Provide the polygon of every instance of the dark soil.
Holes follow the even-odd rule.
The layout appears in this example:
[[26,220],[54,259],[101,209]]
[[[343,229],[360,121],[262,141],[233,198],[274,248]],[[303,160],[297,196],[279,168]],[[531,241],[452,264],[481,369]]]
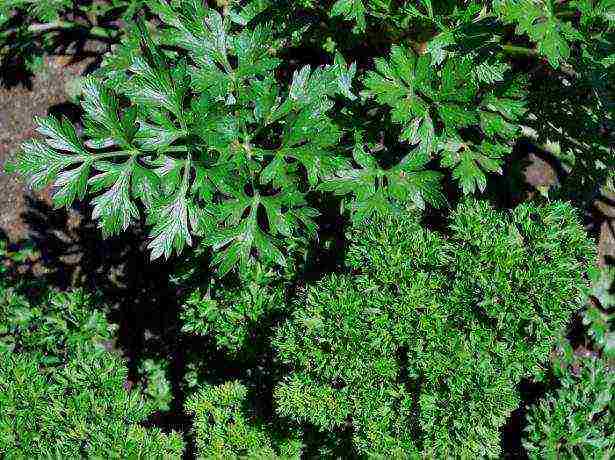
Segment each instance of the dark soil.
[[615,192],[611,193],[607,193],[604,198],[596,203],[595,207],[598,214],[604,216],[604,217],[600,225],[600,233],[598,249],[600,260],[602,265],[611,265],[615,264]]
[[83,60],[77,63],[71,63],[71,56],[56,56],[46,58],[41,70],[27,82],[10,88],[0,87],[0,172],[0,229],[5,232],[11,242],[22,241],[30,236],[28,226],[24,223],[23,215],[27,209],[25,197],[30,196],[48,202],[48,194],[44,192],[33,192],[27,189],[18,177],[4,173],[4,168],[7,162],[13,159],[22,142],[35,135],[34,117],[58,112],[57,108],[65,106],[67,101],[66,84],[86,70],[89,61]]

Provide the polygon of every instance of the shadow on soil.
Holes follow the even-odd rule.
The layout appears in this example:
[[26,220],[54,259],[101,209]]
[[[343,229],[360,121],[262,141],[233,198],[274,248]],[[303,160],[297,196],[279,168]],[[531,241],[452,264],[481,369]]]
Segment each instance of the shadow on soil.
[[[170,283],[174,262],[150,261],[142,227],[130,230],[117,237],[104,240],[94,222],[84,218],[88,213],[87,209],[75,206],[69,210],[55,210],[44,201],[27,197],[27,211],[21,216],[29,229],[30,239],[27,243],[37,255],[19,266],[19,276],[41,279],[48,285],[61,290],[79,287],[100,295],[101,308],[105,308],[112,323],[118,324],[119,328],[116,346],[126,358],[131,382],[136,384],[141,378],[139,367],[143,360],[150,358],[164,358],[169,360],[170,366],[169,373],[175,396],[181,393],[180,383],[183,377],[186,352],[178,320],[181,293]],[[166,429],[182,429],[187,422],[183,413],[182,398],[177,398],[169,413],[157,414],[152,422]]]
[[[14,15],[0,27],[0,85],[9,88],[16,86],[23,86],[31,90],[36,60],[46,55],[62,55],[71,57],[70,63],[74,64],[85,59],[93,59],[86,73],[100,65],[104,51],[108,51],[110,46],[117,41],[119,27],[117,18],[113,16],[98,18],[99,24],[94,24],[88,16],[77,9],[78,4],[87,3],[79,0],[75,2],[73,12],[66,17],[75,26],[67,27],[60,25],[53,27],[54,22],[37,24],[23,12],[18,12]],[[108,36],[92,33],[94,29],[107,31]]]

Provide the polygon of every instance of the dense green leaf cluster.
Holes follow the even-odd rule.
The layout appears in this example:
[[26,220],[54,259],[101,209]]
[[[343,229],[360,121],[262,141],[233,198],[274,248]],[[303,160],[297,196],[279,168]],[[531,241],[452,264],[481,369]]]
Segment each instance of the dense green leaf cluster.
[[279,413],[298,422],[310,423],[326,431],[351,423],[355,448],[359,454],[405,456],[420,452],[428,456],[497,456],[500,451],[500,428],[519,403],[517,384],[537,371],[566,326],[572,312],[581,306],[587,291],[582,272],[594,253],[572,208],[562,203],[541,207],[522,205],[511,213],[501,213],[480,202],[466,202],[453,214],[449,238],[423,228],[415,215],[402,212],[375,219],[353,229],[347,258],[350,274],[332,275],[306,290],[296,303],[292,319],[278,330],[274,344],[281,360],[291,371],[274,392]]
[[202,458],[301,458],[302,446],[298,430],[289,428],[286,434],[281,426],[272,427],[260,420],[248,407],[248,393],[246,387],[238,382],[228,382],[222,385],[202,388],[187,401],[187,411],[194,416],[194,433],[197,440],[197,455]]
[[[170,341],[151,354],[127,349],[128,365],[113,348],[117,334],[95,297],[83,291],[56,292],[37,283],[14,285],[4,264],[5,246],[0,246],[0,454],[9,457],[180,457],[185,450],[203,458],[310,458],[314,457],[405,458],[492,458],[502,455],[502,428],[522,403],[519,382],[538,379],[555,384],[529,411],[524,447],[532,457],[598,457],[614,453],[612,273],[605,272],[582,315],[589,336],[583,346],[563,339],[574,314],[587,302],[589,271],[596,253],[572,205],[550,196],[549,187],[573,203],[594,203],[615,180],[615,156],[612,150],[615,0],[369,0],[156,0],[64,1],[0,0],[0,59],[42,35],[76,29],[114,44],[96,72],[79,80],[80,119],[73,122],[53,115],[37,119],[38,136],[25,142],[13,166],[35,190],[50,188],[54,205],[60,209],[87,200],[104,238],[142,225],[148,228],[151,259],[181,255],[167,314],[176,316],[155,341],[138,336],[134,342]],[[557,180],[538,188],[548,203],[526,201],[525,186],[509,193],[521,181],[529,154],[553,161]]]
[[14,252],[8,249],[6,241],[2,240],[0,244],[0,352],[7,354],[22,352],[31,353],[39,353],[44,363],[52,365],[62,362],[71,349],[84,346],[102,349],[113,339],[115,326],[109,323],[94,297],[82,290],[76,290],[68,293],[48,289],[40,283],[17,282],[9,274],[9,264],[23,262],[29,255],[27,249]]
[[[272,343],[279,368],[266,370],[274,379],[273,412],[264,409],[254,380],[246,373],[246,382],[228,381],[222,385],[199,382],[186,401],[185,410],[194,419],[193,434],[200,457],[300,457],[309,451],[332,455],[348,433],[356,455],[396,457],[453,455],[494,457],[500,453],[500,429],[520,401],[516,386],[522,378],[537,376],[555,343],[561,338],[572,313],[582,304],[588,292],[584,275],[595,253],[572,207],[559,202],[547,206],[523,205],[512,211],[499,211],[484,202],[466,201],[453,214],[446,233],[423,228],[418,212],[399,208],[354,224],[350,230],[345,272],[327,275],[322,281],[302,287],[290,305],[284,284],[258,266],[237,284],[213,282],[204,297],[187,303],[184,314],[186,332],[214,338],[218,347],[244,357],[255,346],[250,327],[263,326],[267,314],[291,313],[289,319],[276,325]],[[109,350],[113,329],[84,293],[51,293],[36,305],[5,283],[2,292],[2,360],[0,371],[1,434],[7,455],[130,456],[179,456],[183,448],[182,437],[139,425],[155,410],[166,410],[171,403],[164,362],[148,359],[141,364],[146,383],[128,391],[126,366],[116,353]],[[612,383],[605,367],[598,369],[604,378],[578,389],[588,401],[605,402],[604,391]],[[543,407],[533,420],[542,427],[562,414],[558,408],[554,415]],[[592,334],[604,338],[598,325]],[[541,441],[534,433],[532,446]]]
[[[494,2],[495,9],[504,23],[510,23],[516,25],[516,33],[527,35],[531,40],[537,44],[537,51],[548,59],[549,63],[555,68],[568,61],[571,57],[571,45],[579,43],[584,54],[598,42],[608,38],[597,32],[606,30],[615,26],[615,3],[611,0],[576,0],[568,2],[556,2],[544,0],[499,0]],[[612,49],[610,55],[604,56],[602,62],[607,65],[613,62],[614,57]]]
[[174,456],[178,458],[183,450],[183,442],[178,433],[167,435],[156,429],[147,429],[138,423],[144,421],[151,412],[139,394],[125,390],[127,371],[123,361],[111,353],[88,348],[78,348],[70,353],[60,367],[52,369],[46,368],[37,354],[25,353],[14,355],[4,353],[0,358],[0,452],[8,458],[66,457],[111,458]]
[[[444,205],[447,199],[440,184],[448,168],[465,194],[485,192],[488,173],[501,173],[528,116],[526,79],[513,70],[506,56],[510,47],[501,43],[503,25],[499,21],[519,23],[519,33],[530,33],[555,66],[571,54],[561,45],[552,45],[554,26],[567,38],[611,24],[609,2],[573,2],[580,13],[578,29],[542,1],[477,3],[386,2],[338,1],[327,14],[358,20],[359,30],[367,30],[366,14],[384,20],[389,11],[405,17],[404,24],[416,22],[417,34],[430,37],[425,43],[387,31],[391,44],[387,57],[374,57],[375,69],[362,71],[360,99],[354,90],[357,64],[348,64],[334,43],[328,66],[295,65],[284,60],[293,39],[286,36],[294,12],[314,16],[325,6],[308,2],[295,6],[267,1],[230,2],[217,9],[203,1],[148,2],[148,8],[161,24],[155,31],[144,23],[132,28],[95,77],[86,79],[83,85],[84,134],[69,122],[51,117],[38,120],[38,132],[44,137],[26,142],[15,167],[35,189],[53,184],[55,206],[67,206],[90,195],[94,214],[104,235],[115,235],[143,217],[151,227],[151,258],[168,257],[199,241],[212,250],[214,263],[222,276],[238,265],[244,268],[255,258],[267,265],[285,266],[292,257],[292,249],[316,236],[318,205],[329,192],[348,198],[354,221],[359,221],[398,203],[420,207]],[[302,41],[314,40],[314,24],[299,32]],[[384,126],[374,127],[370,117],[385,117]],[[377,137],[394,136],[392,143],[377,142]],[[523,4],[534,16],[521,18]],[[609,68],[608,60],[592,67]]]
[[439,65],[429,54],[418,56],[413,52],[398,46],[393,46],[390,61],[376,59],[376,71],[368,73],[365,82],[369,92],[380,103],[392,107],[392,120],[402,125],[401,139],[416,147],[416,151],[411,154],[411,160],[419,166],[426,164],[438,153],[441,158],[441,166],[453,168],[453,177],[459,181],[465,193],[486,189],[486,178],[484,172],[501,172],[502,158],[511,151],[511,147],[503,142],[513,141],[520,131],[515,124],[525,112],[522,89],[518,83],[510,82],[494,87],[493,82],[504,80],[505,64],[477,64],[471,55],[447,59],[443,65]]
[[38,302],[24,296],[15,285],[0,274],[0,452],[5,458],[35,458],[46,457],[69,458],[84,457],[93,458],[180,457],[184,442],[178,433],[164,434],[158,429],[146,428],[140,424],[155,410],[138,391],[128,391],[128,371],[124,362],[116,352],[110,350],[114,330],[91,297],[80,291],[65,293],[53,291],[41,293]]
[[588,328],[589,343],[575,348],[571,342],[564,340],[558,347],[554,355],[552,370],[559,387],[529,409],[524,444],[531,458],[607,458],[615,453],[615,374],[613,370],[615,343],[614,337],[615,333],[614,316],[615,301],[609,291],[615,278],[612,269],[604,269],[594,282],[593,294],[596,301],[587,307],[584,313],[584,322]]
[[138,201],[144,206],[148,222],[153,226],[150,246],[152,257],[169,256],[173,250],[180,252],[193,241],[193,234],[201,235],[216,252],[214,260],[223,275],[239,262],[246,266],[254,249],[267,262],[285,265],[285,256],[280,249],[281,240],[314,233],[317,211],[306,204],[307,187],[346,163],[332,152],[341,135],[327,114],[334,105],[330,97],[341,91],[347,93],[352,71],[341,61],[331,66],[312,69],[307,65],[296,71],[289,86],[280,87],[274,73],[280,62],[270,47],[272,32],[265,27],[239,28],[216,11],[195,2],[184,2],[184,9],[177,11],[163,1],[151,5],[166,25],[166,41],[181,51],[170,56],[160,51],[143,28],[136,47],[125,46],[121,58],[109,63],[107,79],[85,82],[83,108],[86,114],[87,142],[80,138],[71,124],[51,117],[39,120],[39,131],[46,139],[26,142],[17,166],[35,188],[55,183],[54,203],[58,206],[68,206],[77,198],[84,198],[87,192],[99,194],[92,200],[93,214],[105,235],[117,234],[139,218]]
[[286,301],[286,283],[277,280],[278,273],[264,270],[261,265],[255,264],[248,273],[233,279],[227,278],[221,281],[212,279],[206,287],[199,287],[190,293],[182,311],[183,331],[190,334],[214,337],[217,347],[232,353],[245,353],[250,350],[257,329],[261,329],[275,317],[280,315],[285,311]]
[[170,363],[164,359],[159,359],[147,358],[139,365],[139,371],[144,381],[142,385],[142,391],[145,397],[156,411],[165,412],[170,410],[173,399],[172,385],[169,379],[169,371]]
[[[337,0],[328,11],[330,15],[354,22],[356,32],[366,32],[370,21],[376,26],[384,22],[388,27],[402,31],[417,22],[423,22],[438,31],[430,46],[434,49],[460,44],[464,40],[472,39],[472,33],[481,36],[480,25],[491,27],[497,41],[500,31],[493,26],[512,25],[519,36],[528,38],[536,44],[536,51],[547,59],[555,69],[564,64],[575,65],[575,57],[586,57],[605,45],[615,24],[615,3],[611,0],[577,0],[560,2],[549,0],[499,0],[485,1],[425,0],[396,2],[388,0],[367,1],[361,0]],[[612,65],[614,56],[612,49],[600,58],[601,65]],[[318,9],[320,2],[312,2],[311,6]],[[573,48],[580,50],[580,54],[572,53]]]
[[526,435],[525,446],[531,458],[609,458],[615,451],[615,374],[612,369],[612,365],[605,359],[600,359],[595,356],[576,356],[571,349],[566,349],[566,356],[556,363],[561,387],[554,393],[548,395],[529,411],[528,418],[529,424]]

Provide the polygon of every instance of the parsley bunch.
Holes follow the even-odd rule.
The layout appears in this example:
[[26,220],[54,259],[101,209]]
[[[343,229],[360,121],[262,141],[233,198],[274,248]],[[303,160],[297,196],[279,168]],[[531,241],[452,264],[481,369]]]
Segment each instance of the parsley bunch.
[[215,250],[214,263],[223,275],[238,263],[245,265],[255,251],[263,261],[284,265],[283,241],[314,234],[316,210],[307,205],[306,194],[324,176],[346,165],[345,160],[334,153],[341,133],[328,115],[334,106],[333,96],[340,93],[351,96],[349,85],[355,69],[340,58],[333,65],[311,69],[308,65],[296,70],[289,85],[279,82],[275,73],[280,63],[272,46],[271,30],[267,26],[246,27],[197,2],[185,2],[179,10],[162,1],[151,5],[165,25],[162,40],[170,50],[155,42],[142,24],[138,33],[109,61],[104,78],[90,79],[83,84],[84,137],[69,122],[51,117],[38,120],[38,130],[45,138],[26,143],[18,160],[18,169],[35,189],[54,183],[54,205],[67,206],[91,193],[98,195],[92,200],[93,212],[104,235],[117,234],[139,219],[141,204],[148,223],[152,226],[150,247],[152,258],[169,257],[174,250],[179,253],[193,242],[194,235],[204,235],[204,242]]

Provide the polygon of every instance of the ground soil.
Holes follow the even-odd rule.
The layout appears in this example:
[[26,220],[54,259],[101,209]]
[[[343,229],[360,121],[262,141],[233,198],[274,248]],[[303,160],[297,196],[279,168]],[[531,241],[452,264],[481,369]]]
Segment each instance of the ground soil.
[[615,265],[615,192],[608,193],[604,201],[597,202],[595,207],[598,213],[604,217],[600,225],[600,233],[598,249],[601,263],[603,265]]
[[87,59],[75,63],[70,56],[55,56],[46,58],[40,70],[30,79],[10,88],[0,87],[0,172],[0,228],[13,243],[26,239],[30,236],[28,226],[24,221],[23,216],[27,209],[27,196],[49,202],[47,191],[35,192],[27,189],[18,177],[4,172],[5,165],[14,158],[22,142],[36,134],[34,116],[45,116],[52,112],[60,112],[64,107],[68,107],[66,87],[69,82],[84,72],[89,64]]

